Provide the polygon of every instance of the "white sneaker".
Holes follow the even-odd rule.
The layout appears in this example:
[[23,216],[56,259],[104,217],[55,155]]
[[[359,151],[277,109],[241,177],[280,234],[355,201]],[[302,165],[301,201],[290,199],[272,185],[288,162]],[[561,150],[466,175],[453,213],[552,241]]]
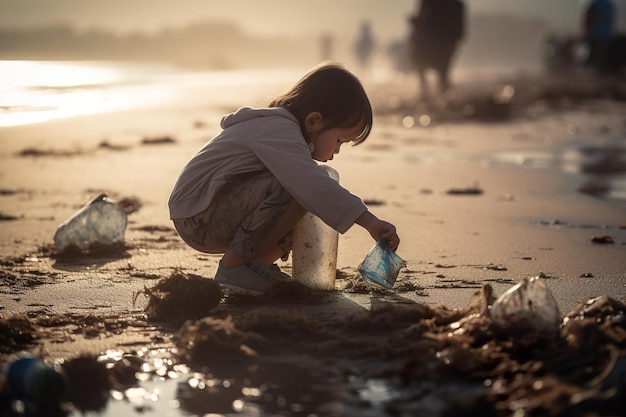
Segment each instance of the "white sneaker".
[[224,267],[220,260],[214,280],[229,291],[236,294],[257,296],[265,293],[273,285],[273,277],[267,270],[256,264],[248,264],[238,267],[228,269]]
[[266,263],[259,259],[257,259],[256,264],[270,275],[273,281],[278,282],[288,282],[293,281],[293,278],[289,275],[281,270],[281,268],[275,263],[271,265],[266,264]]

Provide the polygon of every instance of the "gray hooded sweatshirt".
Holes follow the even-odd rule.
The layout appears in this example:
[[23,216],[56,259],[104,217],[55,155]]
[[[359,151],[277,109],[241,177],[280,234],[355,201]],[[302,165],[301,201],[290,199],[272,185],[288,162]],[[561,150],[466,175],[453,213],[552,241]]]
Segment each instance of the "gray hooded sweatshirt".
[[344,233],[351,227],[359,216],[368,210],[362,199],[345,189],[312,159],[310,150],[303,136],[297,119],[284,108],[254,108],[244,107],[224,117],[221,122],[222,132],[210,140],[185,166],[177,179],[169,200],[170,219],[178,219],[192,217],[207,208],[218,190],[224,186],[228,186],[229,178],[237,174],[269,170],[282,185],[305,209],[318,217],[335,230]]

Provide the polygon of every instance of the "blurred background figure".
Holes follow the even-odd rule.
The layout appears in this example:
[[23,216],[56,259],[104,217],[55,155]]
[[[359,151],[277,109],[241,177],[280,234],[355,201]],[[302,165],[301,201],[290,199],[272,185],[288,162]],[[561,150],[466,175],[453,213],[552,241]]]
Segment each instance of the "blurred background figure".
[[439,93],[442,94],[450,88],[449,70],[451,61],[459,43],[465,35],[465,6],[460,0],[418,0],[418,11],[416,15],[410,17],[409,21],[411,26],[410,43],[409,47],[413,66],[417,72],[420,84],[421,98],[426,100],[431,95],[427,79],[427,70],[432,68],[438,77]]
[[320,55],[321,61],[324,61],[333,59],[333,36],[329,33],[324,33],[321,35],[320,46]]
[[552,74],[562,74],[574,71],[579,65],[579,60],[577,52],[578,47],[581,42],[576,38],[569,36],[559,36],[554,33],[548,33],[542,40],[542,58],[547,71]]
[[359,68],[363,72],[365,72],[369,66],[372,55],[375,49],[376,44],[373,35],[370,22],[368,21],[362,21],[360,28],[360,32],[354,47]]
[[599,72],[605,72],[607,68],[607,54],[610,44],[614,37],[615,12],[615,6],[611,0],[590,0],[584,11],[583,20],[583,33],[589,47],[589,55],[587,64]]

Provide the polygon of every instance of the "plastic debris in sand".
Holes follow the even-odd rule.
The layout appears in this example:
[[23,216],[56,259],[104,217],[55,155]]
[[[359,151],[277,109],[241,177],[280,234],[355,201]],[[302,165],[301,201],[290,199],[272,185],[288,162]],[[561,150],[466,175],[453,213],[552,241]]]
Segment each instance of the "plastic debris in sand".
[[55,230],[54,241],[58,251],[64,251],[74,247],[85,252],[93,247],[111,246],[123,243],[127,222],[127,215],[116,202],[108,198],[106,193],[101,193],[82,208]]
[[561,315],[556,300],[546,285],[545,281],[538,277],[524,279],[497,298],[491,309],[491,316],[495,325],[503,330],[521,335],[532,332],[543,334],[557,334],[560,325]]
[[391,250],[385,240],[380,240],[370,250],[363,261],[359,266],[358,269],[364,281],[371,285],[390,289],[394,285],[400,270],[405,264],[404,260]]

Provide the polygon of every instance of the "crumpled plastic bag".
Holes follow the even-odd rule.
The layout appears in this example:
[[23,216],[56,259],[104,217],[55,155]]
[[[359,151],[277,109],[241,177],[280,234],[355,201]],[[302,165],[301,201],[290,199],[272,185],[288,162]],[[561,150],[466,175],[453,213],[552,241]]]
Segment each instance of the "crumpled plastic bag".
[[494,324],[501,330],[514,335],[519,335],[531,332],[543,334],[553,334],[558,332],[561,320],[561,315],[556,300],[546,285],[545,281],[539,277],[525,278],[519,283],[508,290],[496,299],[491,308],[490,313]]
[[75,247],[82,250],[86,250],[95,245],[107,246],[122,243],[127,225],[127,215],[116,202],[108,198],[106,193],[101,193],[58,227],[54,236],[54,241],[58,250],[62,251],[71,247]]
[[370,250],[358,268],[359,271],[364,281],[371,285],[390,289],[394,285],[400,270],[404,265],[405,261],[389,248],[388,243],[384,240],[379,240]]

